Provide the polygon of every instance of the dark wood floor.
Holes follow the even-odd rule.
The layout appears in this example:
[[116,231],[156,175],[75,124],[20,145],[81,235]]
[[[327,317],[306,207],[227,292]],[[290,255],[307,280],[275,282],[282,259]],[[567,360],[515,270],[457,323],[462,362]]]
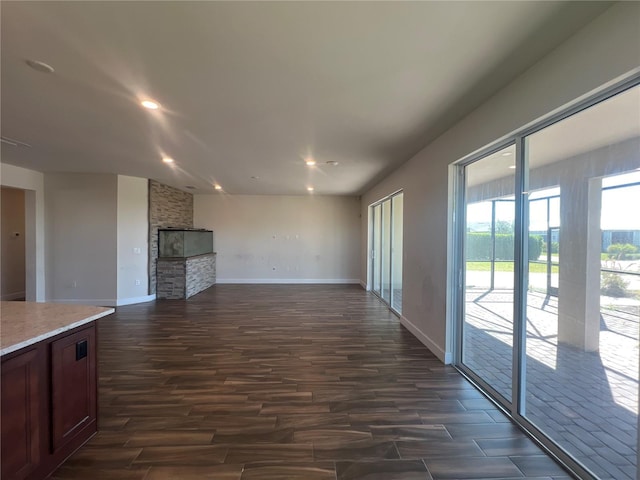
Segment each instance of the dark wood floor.
[[164,301],[118,308],[116,314],[99,321],[100,410],[99,433],[53,474],[55,479],[218,480],[476,479],[503,478],[570,478],[452,368],[442,365],[378,300],[357,286],[278,286],[218,285],[186,301]]

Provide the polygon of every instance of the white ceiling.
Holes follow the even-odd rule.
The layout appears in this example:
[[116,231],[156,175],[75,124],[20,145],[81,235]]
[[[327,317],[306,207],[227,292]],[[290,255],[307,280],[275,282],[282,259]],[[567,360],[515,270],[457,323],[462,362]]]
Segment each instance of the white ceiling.
[[[1,53],[2,135],[30,144],[31,148],[2,145],[2,162],[46,172],[88,172],[121,174],[152,178],[177,187],[196,186],[195,192],[212,192],[216,182],[229,194],[307,194],[306,186],[314,186],[317,194],[359,194],[410,157],[611,4],[602,2],[1,2]],[[56,68],[53,74],[39,73],[25,64],[26,59],[43,61]],[[154,113],[139,106],[142,97],[156,99],[163,107]],[[319,164],[311,169],[302,160],[311,154]],[[172,168],[160,161],[164,154],[176,159]],[[326,161],[339,161],[338,167],[327,166]]]

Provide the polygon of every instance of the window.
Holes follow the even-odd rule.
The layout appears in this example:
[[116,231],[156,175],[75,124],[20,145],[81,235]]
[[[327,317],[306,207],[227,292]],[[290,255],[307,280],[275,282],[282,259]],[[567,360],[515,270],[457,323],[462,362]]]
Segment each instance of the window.
[[609,97],[550,124],[543,124],[515,137],[494,151],[459,165],[457,257],[463,280],[458,299],[456,365],[510,412],[513,417],[582,478],[634,480],[638,473],[638,410],[640,307],[640,163],[640,87],[620,88]]

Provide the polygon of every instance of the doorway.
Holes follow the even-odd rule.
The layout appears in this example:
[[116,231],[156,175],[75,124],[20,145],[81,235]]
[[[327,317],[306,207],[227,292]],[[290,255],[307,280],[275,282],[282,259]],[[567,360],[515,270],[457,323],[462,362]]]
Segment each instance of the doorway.
[[25,300],[26,292],[26,275],[25,230],[26,225],[25,216],[25,191],[20,189],[2,186],[0,190],[1,194],[0,202],[1,208],[0,236],[1,240],[1,290],[0,297],[3,301],[12,300]]

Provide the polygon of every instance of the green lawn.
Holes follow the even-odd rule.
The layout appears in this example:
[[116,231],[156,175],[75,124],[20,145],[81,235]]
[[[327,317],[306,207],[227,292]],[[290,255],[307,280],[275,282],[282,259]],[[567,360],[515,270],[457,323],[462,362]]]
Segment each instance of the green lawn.
[[[491,263],[487,261],[485,262],[467,262],[466,265],[468,271],[491,271]],[[513,272],[514,266],[514,262],[495,262],[495,271],[500,272]],[[547,269],[546,264],[536,263],[529,263],[529,273],[546,273]],[[552,273],[558,273],[558,266],[552,266]]]

